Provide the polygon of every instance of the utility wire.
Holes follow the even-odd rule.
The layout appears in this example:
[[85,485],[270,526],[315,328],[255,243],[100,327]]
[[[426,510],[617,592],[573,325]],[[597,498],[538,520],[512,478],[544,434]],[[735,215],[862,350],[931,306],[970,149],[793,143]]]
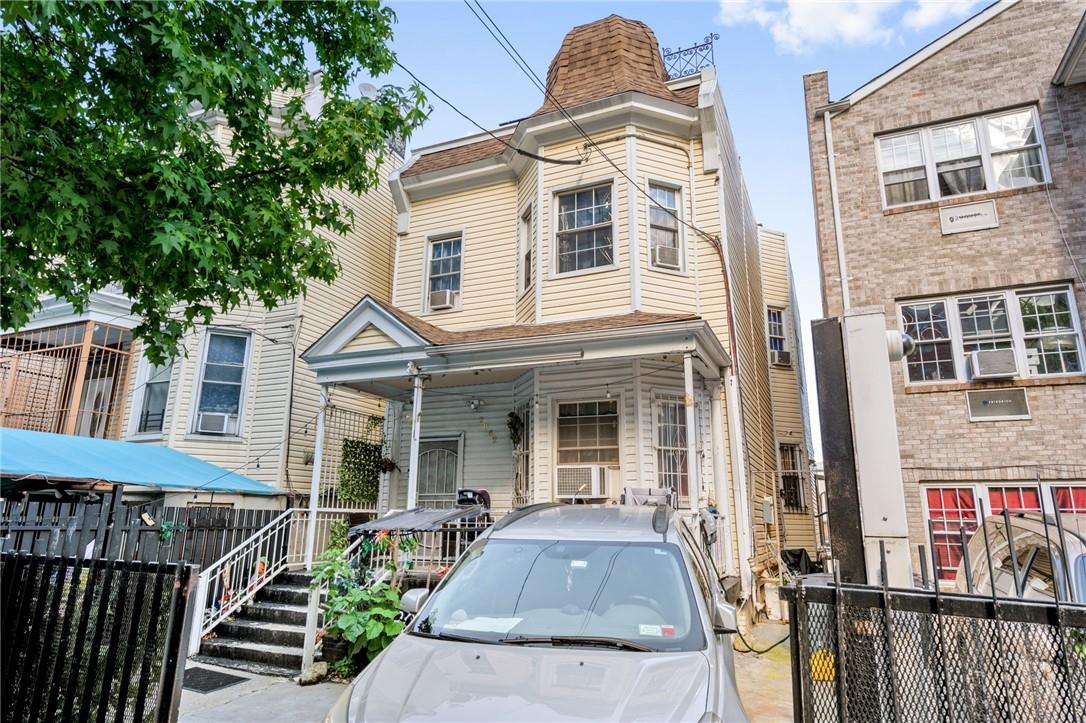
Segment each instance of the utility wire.
[[644,197],[653,205],[673,217],[676,221],[712,243],[720,243],[720,239],[681,218],[676,212],[659,203],[632,178],[613,160],[602,149],[554,96],[493,19],[486,11],[478,0],[474,0],[476,6],[482,13],[486,20],[472,7],[471,0],[463,0],[469,9],[519,68],[537,88],[539,88],[577,132],[585,139],[588,145],[595,150]]
[[534,160],[561,165],[579,165],[582,160],[567,160],[547,158],[514,146],[503,138],[496,135],[463,112],[455,105],[432,88],[397,60],[395,64],[435,97],[442,101],[463,118],[488,135],[493,139],[498,141],[516,153]]

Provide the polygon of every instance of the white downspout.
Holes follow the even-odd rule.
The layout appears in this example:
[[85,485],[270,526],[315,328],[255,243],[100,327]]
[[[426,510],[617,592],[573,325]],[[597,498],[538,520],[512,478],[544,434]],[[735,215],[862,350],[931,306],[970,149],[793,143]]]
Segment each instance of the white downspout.
[[830,112],[828,110],[823,113],[824,128],[827,151],[828,166],[831,200],[835,238],[841,287],[843,311],[850,309],[847,268],[845,256],[836,178],[832,128]]
[[319,411],[316,421],[315,444],[313,458],[306,538],[305,566],[307,570],[311,568],[314,560],[315,554],[316,519],[319,493],[325,429],[325,420],[329,397],[327,386],[322,384],[320,388]]
[[637,196],[638,194],[636,160],[637,149],[636,144],[636,128],[629,124],[626,128],[625,146],[627,171],[630,179],[627,184],[627,214],[630,274],[630,287],[631,311],[636,312],[641,310],[641,287],[640,283],[641,251],[639,236],[639,225]]

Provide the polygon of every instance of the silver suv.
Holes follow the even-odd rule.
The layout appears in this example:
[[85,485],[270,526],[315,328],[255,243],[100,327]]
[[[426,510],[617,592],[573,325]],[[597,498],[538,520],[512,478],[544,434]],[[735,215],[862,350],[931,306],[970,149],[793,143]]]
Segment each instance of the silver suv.
[[571,506],[544,503],[514,511],[494,525],[469,548],[429,598],[424,589],[405,592],[402,607],[416,616],[406,630],[362,672],[329,713],[328,722],[427,720],[431,721],[747,721],[735,684],[731,637],[736,628],[736,610],[725,601],[714,571],[695,535],[674,511],[660,506]]

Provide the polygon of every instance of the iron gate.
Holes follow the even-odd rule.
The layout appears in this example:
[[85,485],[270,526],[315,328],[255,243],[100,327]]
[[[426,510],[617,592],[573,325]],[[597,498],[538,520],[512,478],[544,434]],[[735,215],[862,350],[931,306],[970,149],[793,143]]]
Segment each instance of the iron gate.
[[1086,721],[1086,606],[938,592],[934,590],[899,590],[860,585],[806,584],[801,580],[785,590],[792,636],[793,697],[796,721],[1061,721]]

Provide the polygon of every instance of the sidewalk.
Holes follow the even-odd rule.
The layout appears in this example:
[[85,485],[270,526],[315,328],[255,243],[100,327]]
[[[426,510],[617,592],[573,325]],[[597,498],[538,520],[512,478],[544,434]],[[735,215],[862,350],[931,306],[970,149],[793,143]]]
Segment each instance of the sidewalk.
[[180,723],[213,723],[258,721],[262,723],[320,723],[346,686],[338,683],[325,683],[302,687],[290,679],[255,675],[245,672],[199,663],[190,663],[194,667],[200,667],[246,677],[246,681],[206,694],[187,689],[182,692],[179,715]]
[[[742,640],[735,636],[735,663],[737,682],[744,707],[751,721],[773,723],[793,720],[791,669],[789,640],[763,655],[738,652],[746,648]],[[789,628],[787,624],[773,623],[763,623],[742,632],[751,645],[760,650],[767,648],[788,634]]]

